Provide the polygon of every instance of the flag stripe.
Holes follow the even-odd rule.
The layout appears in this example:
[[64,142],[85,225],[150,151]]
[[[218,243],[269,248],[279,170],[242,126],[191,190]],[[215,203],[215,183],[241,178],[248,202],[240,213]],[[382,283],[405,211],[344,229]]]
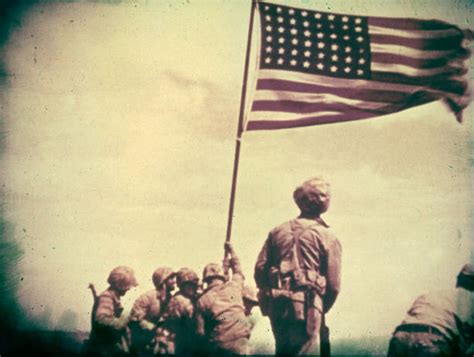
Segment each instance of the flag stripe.
[[340,103],[327,103],[321,102],[311,103],[299,101],[284,100],[272,101],[261,100],[253,102],[252,111],[277,111],[291,113],[300,113],[304,114],[309,113],[314,113],[320,111],[356,112],[371,112],[383,114],[388,112],[382,108],[387,106],[379,103],[379,108],[367,108],[363,109],[359,107],[339,102]]
[[409,66],[415,68],[425,69],[432,68],[441,67],[447,64],[449,60],[448,58],[444,57],[428,59],[422,58],[414,58],[399,54],[393,53],[384,53],[372,52],[371,58],[373,62],[379,63],[390,64],[396,64]]
[[433,50],[437,51],[442,50],[451,50],[459,47],[462,39],[462,35],[452,36],[447,38],[435,39],[424,39],[410,38],[388,35],[370,34],[371,41],[375,43],[389,44],[393,44],[413,48],[429,51]]
[[[385,72],[375,72],[375,70],[372,74],[371,79],[382,82],[391,83],[395,83],[399,84],[424,86],[427,88],[432,88],[441,89],[445,87],[450,91],[451,83],[457,88],[464,84],[451,79],[451,76],[455,74],[454,72],[451,74],[442,74],[430,76],[422,77],[409,77],[409,76],[397,73]],[[467,69],[460,69],[458,74],[463,74]]]
[[461,35],[460,30],[456,28],[450,28],[442,30],[407,30],[396,28],[389,28],[381,26],[369,25],[368,27],[370,35],[389,35],[408,38],[432,39],[443,38],[457,36]]
[[456,49],[448,51],[424,51],[419,49],[404,47],[394,44],[385,44],[371,43],[371,51],[377,53],[398,54],[402,54],[408,57],[424,59],[431,59],[445,57],[449,58],[461,56],[466,58],[469,54],[469,51],[465,49]]
[[445,30],[447,29],[458,28],[455,26],[442,21],[436,20],[425,20],[406,18],[397,18],[375,17],[368,17],[368,24],[378,26],[392,28],[396,29],[411,30]]
[[452,66],[448,66],[425,69],[421,68],[417,68],[396,63],[381,63],[373,61],[371,69],[375,72],[387,72],[398,73],[405,76],[410,77],[417,77],[417,80],[428,77],[428,81],[432,82],[432,78],[439,75],[460,75],[466,72],[466,69],[462,68],[457,68]]

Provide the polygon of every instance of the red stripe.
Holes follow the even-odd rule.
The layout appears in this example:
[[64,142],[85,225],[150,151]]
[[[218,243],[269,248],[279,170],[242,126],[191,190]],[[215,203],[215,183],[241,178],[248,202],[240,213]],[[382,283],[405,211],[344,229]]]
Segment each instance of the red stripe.
[[434,59],[414,58],[398,54],[385,53],[371,52],[371,58],[372,62],[381,63],[406,65],[415,68],[426,69],[440,67],[445,66],[448,62],[450,58],[444,57]]
[[257,90],[289,91],[293,92],[316,93],[322,93],[333,94],[345,98],[377,102],[398,102],[407,98],[407,93],[398,91],[384,91],[377,89],[361,89],[348,86],[346,87],[331,87],[293,81],[274,79],[259,79],[257,83]]
[[459,48],[463,39],[462,35],[452,36],[444,38],[434,39],[413,38],[409,38],[391,35],[370,34],[370,38],[372,43],[388,44],[399,45],[412,48],[430,51],[450,50]]
[[441,21],[437,20],[429,20],[406,18],[397,18],[375,17],[368,17],[368,24],[378,26],[397,29],[410,30],[436,30],[455,29],[460,30],[457,26]]
[[452,75],[461,75],[466,73],[468,69],[457,69],[452,71],[452,73],[447,73],[431,76],[421,77],[423,76],[411,77],[397,73],[383,72],[379,72],[373,71],[371,75],[371,80],[400,84],[418,86],[423,86],[455,94],[462,95],[466,92],[468,82],[451,79]]
[[295,113],[313,113],[319,111],[350,112],[370,112],[382,114],[387,113],[383,108],[376,109],[360,108],[356,106],[343,103],[314,103],[290,100],[256,100],[252,106],[252,111],[275,111]]

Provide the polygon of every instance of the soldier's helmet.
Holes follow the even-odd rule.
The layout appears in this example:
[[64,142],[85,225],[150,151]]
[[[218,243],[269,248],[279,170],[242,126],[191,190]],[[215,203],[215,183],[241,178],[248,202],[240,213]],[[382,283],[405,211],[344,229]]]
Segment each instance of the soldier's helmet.
[[126,266],[118,266],[111,271],[107,280],[111,287],[119,290],[126,291],[134,287],[138,286],[133,269]]
[[196,285],[196,287],[199,283],[199,279],[197,275],[192,269],[187,268],[183,268],[178,271],[176,275],[177,283],[178,287],[180,287],[185,283],[192,283]]
[[222,266],[216,263],[210,263],[205,266],[205,267],[203,271],[203,281],[206,281],[212,278],[220,278],[225,280],[225,275]]
[[327,211],[330,201],[331,196],[330,189],[330,184],[321,177],[313,177],[305,182],[295,189],[293,196],[296,203],[303,213],[316,214],[321,214]]
[[174,275],[174,273],[172,269],[168,267],[159,267],[153,272],[152,277],[153,284],[158,288],[159,287],[168,279]]
[[258,306],[258,301],[257,294],[256,290],[252,287],[245,285],[243,289],[243,294],[242,292],[243,299],[248,301],[254,304],[257,304]]

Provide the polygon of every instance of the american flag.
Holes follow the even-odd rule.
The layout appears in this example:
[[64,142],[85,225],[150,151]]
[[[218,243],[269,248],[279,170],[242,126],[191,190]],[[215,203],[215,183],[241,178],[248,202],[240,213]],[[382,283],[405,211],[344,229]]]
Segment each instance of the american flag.
[[278,129],[365,119],[401,111],[408,108],[442,99],[446,100],[460,121],[462,110],[469,104],[467,69],[465,62],[470,52],[465,48],[466,32],[446,22],[435,20],[354,16],[294,8],[270,3],[259,2],[261,33],[256,90],[246,122],[246,130]]

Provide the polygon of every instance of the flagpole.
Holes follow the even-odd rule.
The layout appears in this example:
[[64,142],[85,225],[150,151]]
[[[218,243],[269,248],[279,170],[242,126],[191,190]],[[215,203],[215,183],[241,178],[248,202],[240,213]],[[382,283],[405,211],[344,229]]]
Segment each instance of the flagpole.
[[[256,4],[256,0],[252,0],[251,4],[251,8],[248,33],[246,54],[242,88],[239,116],[237,131],[235,150],[233,171],[229,206],[227,226],[226,237],[225,242],[228,243],[231,239],[234,206],[237,180],[237,176],[239,164],[241,141],[243,130],[243,122],[245,110],[246,91],[247,87],[248,72],[250,52],[254,18]],[[227,252],[224,253],[224,263],[227,259]],[[226,263],[223,267],[227,270]]]

